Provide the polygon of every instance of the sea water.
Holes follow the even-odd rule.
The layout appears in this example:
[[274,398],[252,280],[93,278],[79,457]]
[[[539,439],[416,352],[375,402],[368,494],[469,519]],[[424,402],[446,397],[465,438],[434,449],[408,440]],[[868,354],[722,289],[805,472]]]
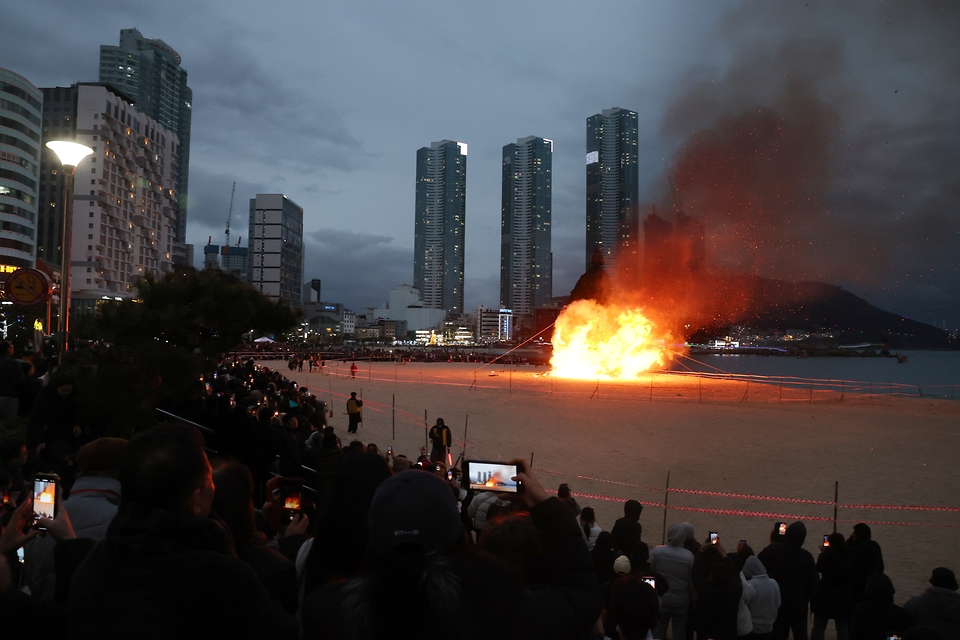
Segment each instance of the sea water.
[[828,380],[845,380],[878,383],[896,383],[930,388],[930,395],[960,398],[960,351],[899,351],[909,359],[902,364],[894,357],[813,357],[801,358],[786,356],[740,355],[700,355],[680,358],[670,367],[674,370],[686,370],[776,377],[781,376]]

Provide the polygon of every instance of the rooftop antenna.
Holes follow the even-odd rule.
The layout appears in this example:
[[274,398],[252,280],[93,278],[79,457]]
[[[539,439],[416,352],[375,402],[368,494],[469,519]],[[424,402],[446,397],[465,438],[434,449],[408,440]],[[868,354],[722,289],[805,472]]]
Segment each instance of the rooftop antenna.
[[234,180],[231,195],[231,196],[225,233],[226,237],[226,241],[225,245],[229,247],[230,243],[230,225],[232,214],[232,209],[234,198],[236,183]]

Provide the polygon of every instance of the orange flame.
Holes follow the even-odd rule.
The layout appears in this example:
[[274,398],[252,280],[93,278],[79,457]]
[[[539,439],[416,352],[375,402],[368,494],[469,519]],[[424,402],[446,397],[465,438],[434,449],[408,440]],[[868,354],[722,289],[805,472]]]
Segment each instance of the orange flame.
[[556,320],[553,337],[552,375],[565,378],[588,379],[632,379],[656,365],[662,366],[672,358],[666,342],[669,336],[658,334],[655,326],[638,308],[618,308],[613,305],[605,306],[588,299],[574,302],[564,309]]

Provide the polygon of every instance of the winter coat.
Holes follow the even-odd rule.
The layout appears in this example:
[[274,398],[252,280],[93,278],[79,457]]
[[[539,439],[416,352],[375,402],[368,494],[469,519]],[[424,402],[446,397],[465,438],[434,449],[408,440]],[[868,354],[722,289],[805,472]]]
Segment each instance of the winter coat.
[[902,608],[893,603],[894,587],[889,577],[881,573],[875,573],[868,579],[864,593],[864,601],[857,605],[851,618],[849,636],[850,640],[883,640],[892,635],[899,635],[913,624],[912,616]]
[[872,540],[855,540],[851,539],[846,542],[848,550],[851,554],[852,562],[851,585],[853,604],[860,602],[864,599],[865,588],[869,577],[874,573],[883,572],[885,568],[881,549],[878,543]]
[[752,633],[753,629],[752,616],[749,607],[750,602],[757,593],[741,571],[739,575],[741,581],[742,591],[737,617],[737,636],[744,636]]
[[730,575],[724,584],[716,584],[710,581],[704,555],[696,560],[692,572],[692,581],[697,593],[696,629],[698,637],[720,640],[736,640],[737,634],[739,604],[742,594],[742,588],[739,573],[731,560],[727,557],[717,561],[728,565]]
[[588,550],[592,551],[596,543],[597,538],[602,531],[601,527],[595,523],[590,527],[590,533],[588,537],[584,532],[582,525],[580,528],[582,534],[587,545]]
[[766,569],[757,557],[751,556],[746,559],[743,570],[744,575],[755,592],[749,603],[751,617],[754,634],[767,634],[771,632],[781,604],[780,588],[777,582],[769,577],[766,573]]
[[641,540],[642,528],[640,523],[632,518],[622,517],[616,521],[611,533],[613,537],[615,549],[632,559],[638,545]]
[[795,522],[788,527],[782,542],[773,543],[762,550],[757,557],[766,569],[768,575],[778,583],[783,604],[804,605],[816,596],[819,580],[817,569],[812,555],[802,547],[806,534],[805,525],[801,522]]
[[818,557],[816,566],[821,575],[821,579],[817,594],[812,604],[812,610],[820,615],[842,621],[848,621],[853,609],[851,586],[852,559],[847,549],[827,547]]
[[681,525],[671,525],[668,530],[667,544],[658,546],[650,551],[650,566],[651,570],[662,574],[667,580],[670,587],[668,592],[664,594],[661,603],[664,608],[679,609],[687,606],[694,594],[691,585],[691,571],[694,561],[694,555],[682,546],[686,536]]
[[[82,476],[75,481],[68,499],[63,502],[62,507],[67,511],[77,537],[99,541],[105,538],[109,526],[117,512],[120,499],[120,481],[108,477]],[[56,580],[54,554],[55,540],[49,536],[32,539],[24,548],[24,572],[23,577],[32,594],[48,602],[53,602],[56,589]]]
[[923,594],[909,599],[903,607],[912,617],[915,625],[931,628],[939,632],[945,640],[960,640],[960,595],[958,591],[932,586],[927,588]]
[[230,554],[225,530],[210,519],[142,507],[131,502],[122,503],[104,539],[89,554],[74,576],[68,603],[72,639],[123,637],[147,639],[228,637],[233,639],[296,638],[298,632],[295,619],[270,597],[252,568]]

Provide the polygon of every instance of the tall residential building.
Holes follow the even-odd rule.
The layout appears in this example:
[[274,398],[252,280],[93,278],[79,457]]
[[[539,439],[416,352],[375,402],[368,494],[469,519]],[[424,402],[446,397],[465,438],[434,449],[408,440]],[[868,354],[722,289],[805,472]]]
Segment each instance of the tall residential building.
[[[179,145],[176,134],[137,109],[131,98],[110,85],[99,83],[79,83],[70,87],[44,88],[43,126],[45,139],[73,139],[91,147],[94,153],[80,162],[75,172],[71,256],[71,306],[80,308],[91,307],[105,297],[123,298],[134,297],[137,279],[150,274],[161,274],[172,271],[172,261]],[[59,263],[62,237],[62,168],[54,153],[45,149],[41,161],[41,201],[39,211],[39,255],[48,261]]]
[[451,314],[463,314],[464,292],[465,214],[467,143],[444,140],[419,149],[417,154],[415,230],[414,287],[422,293],[424,307],[442,309]]
[[552,293],[551,204],[553,142],[548,139],[530,136],[503,147],[502,172],[501,249],[500,308],[511,309],[515,315],[531,315],[535,308],[551,302]]
[[225,245],[221,247],[221,256],[220,260],[221,270],[235,275],[244,282],[249,282],[250,276],[248,247],[243,247],[238,245],[232,246]]
[[42,92],[23,77],[11,71],[0,68],[0,280],[5,279],[5,274],[20,268],[30,268],[36,265],[36,227],[38,186],[40,180]]
[[185,240],[186,236],[189,160],[192,112],[192,91],[187,85],[187,71],[180,66],[181,58],[175,50],[161,40],[147,39],[136,29],[123,29],[120,33],[120,46],[101,45],[100,49],[99,82],[111,84],[136,102],[138,110],[157,121],[160,125],[177,136],[180,146],[178,170],[174,189],[178,195],[174,211],[174,261],[178,264],[186,264]]
[[250,200],[249,231],[250,283],[262,293],[276,299],[282,298],[295,309],[301,308],[303,269],[303,209],[282,194],[257,194],[255,198]]
[[587,119],[586,138],[586,230],[585,269],[590,268],[595,249],[599,246],[605,262],[619,274],[635,277],[639,267],[638,117],[636,112],[618,108],[605,110]]

